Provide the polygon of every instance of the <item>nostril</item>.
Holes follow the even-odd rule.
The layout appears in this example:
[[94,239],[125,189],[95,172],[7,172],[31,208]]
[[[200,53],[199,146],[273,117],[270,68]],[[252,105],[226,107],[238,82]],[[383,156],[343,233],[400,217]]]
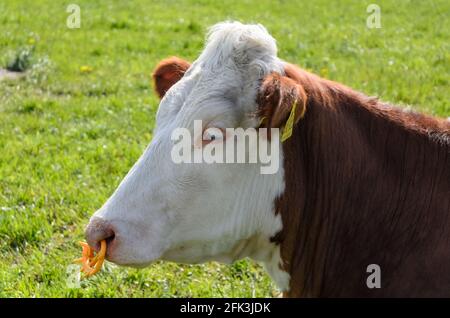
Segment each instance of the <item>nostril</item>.
[[93,217],[86,228],[85,235],[88,244],[97,251],[100,249],[100,242],[105,239],[108,245],[113,241],[116,235],[113,227],[110,222],[100,217]]
[[96,252],[100,252],[99,251],[101,247],[101,241],[105,240],[107,248],[110,247],[113,242],[115,238],[115,234],[113,233],[111,236],[102,238],[95,242],[95,245],[92,246]]
[[115,233],[114,232],[111,236],[105,239],[108,247],[108,245],[109,245],[114,241],[115,237]]

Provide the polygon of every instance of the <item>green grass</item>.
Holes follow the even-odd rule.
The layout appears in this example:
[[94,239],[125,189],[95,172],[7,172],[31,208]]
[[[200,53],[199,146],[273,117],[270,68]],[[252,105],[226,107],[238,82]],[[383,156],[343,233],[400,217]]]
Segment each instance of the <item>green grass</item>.
[[449,70],[450,66],[449,23],[450,1],[377,1],[381,8],[382,29],[366,29],[366,7],[371,1],[227,1],[224,5],[215,0],[191,1],[75,1],[81,8],[81,29],[66,28],[66,6],[74,1],[31,0],[26,1],[1,1],[0,6],[0,66],[5,68],[23,47],[34,46],[26,77],[13,81],[0,81],[0,297],[132,297],[227,296],[231,297],[272,296],[276,289],[259,265],[247,260],[228,266],[211,263],[194,266],[158,263],[144,270],[120,268],[110,264],[97,276],[81,283],[81,288],[72,288],[68,283],[67,265],[81,252],[76,242],[83,238],[83,229],[90,215],[103,204],[150,141],[158,102],[150,86],[150,72],[160,59],[174,54],[193,61],[202,48],[206,28],[220,20],[233,19],[264,24],[278,41],[280,56],[305,68],[391,102],[441,116],[450,116]]

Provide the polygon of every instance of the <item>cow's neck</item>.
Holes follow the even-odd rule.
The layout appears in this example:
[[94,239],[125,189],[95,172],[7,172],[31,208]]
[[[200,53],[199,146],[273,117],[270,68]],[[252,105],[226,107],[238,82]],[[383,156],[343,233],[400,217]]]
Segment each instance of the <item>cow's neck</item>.
[[[412,248],[423,248],[423,242],[433,243],[435,237],[433,231],[445,218],[440,217],[450,210],[449,195],[435,189],[450,189],[449,126],[445,122],[421,115],[409,113],[382,104],[377,101],[338,84],[324,80],[288,65],[286,74],[302,83],[309,98],[306,114],[295,129],[292,137],[285,142],[283,147],[286,191],[276,202],[277,213],[281,214],[284,229],[272,240],[281,244],[281,252],[285,267],[291,276],[289,296],[364,296],[371,291],[366,287],[366,266],[373,263],[380,264],[388,276],[404,259],[410,257],[414,261]],[[419,221],[422,229],[416,227]]]

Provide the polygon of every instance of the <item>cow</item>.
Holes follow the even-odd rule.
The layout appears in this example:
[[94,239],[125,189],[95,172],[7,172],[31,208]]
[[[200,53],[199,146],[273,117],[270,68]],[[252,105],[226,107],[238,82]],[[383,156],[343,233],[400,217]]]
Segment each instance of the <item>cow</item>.
[[[161,61],[153,73],[156,92],[160,99],[152,141],[109,199],[90,219],[85,235],[88,243],[98,250],[100,240],[107,240],[107,260],[123,266],[144,267],[157,260],[191,263],[214,261],[229,263],[247,257],[261,263],[285,297],[411,297],[450,296],[450,123],[446,120],[402,109],[356,91],[342,84],[322,78],[277,57],[277,43],[262,25],[222,22],[211,27],[203,50],[193,64],[175,56]],[[259,128],[289,130],[289,135],[278,147],[281,165],[274,174],[260,174],[260,162],[252,164],[173,163],[171,150],[175,142],[170,136],[177,127],[191,129],[195,120],[202,120],[206,128]],[[268,133],[257,136],[271,143],[279,140],[280,136]],[[378,268],[375,287],[370,284],[372,274],[369,268]],[[201,147],[215,141],[215,135],[202,140]]]

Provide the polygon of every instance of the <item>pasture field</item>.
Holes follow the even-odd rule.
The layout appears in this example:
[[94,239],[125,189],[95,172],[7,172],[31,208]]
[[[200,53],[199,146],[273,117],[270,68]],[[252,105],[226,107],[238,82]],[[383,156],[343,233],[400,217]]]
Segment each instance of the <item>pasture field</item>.
[[[449,74],[450,70],[450,4],[449,0],[429,1],[249,1],[162,1],[140,0],[133,1],[49,0],[0,1],[0,68],[11,67],[28,68],[24,78],[0,81],[0,297],[270,297],[276,294],[276,288],[258,264],[245,259],[229,266],[212,263],[200,265],[179,265],[171,263],[157,263],[145,269],[127,269],[108,264],[101,273],[77,287],[70,284],[70,263],[81,251],[76,241],[83,240],[83,229],[92,213],[103,204],[151,140],[158,100],[151,87],[150,73],[160,59],[174,54],[193,61],[202,49],[207,26],[226,19],[263,23],[278,41],[279,56],[325,77],[336,80],[381,99],[437,115],[450,116]],[[381,29],[366,28],[367,5],[376,2],[381,8]],[[72,2],[81,7],[81,29],[68,29],[66,8]]]

